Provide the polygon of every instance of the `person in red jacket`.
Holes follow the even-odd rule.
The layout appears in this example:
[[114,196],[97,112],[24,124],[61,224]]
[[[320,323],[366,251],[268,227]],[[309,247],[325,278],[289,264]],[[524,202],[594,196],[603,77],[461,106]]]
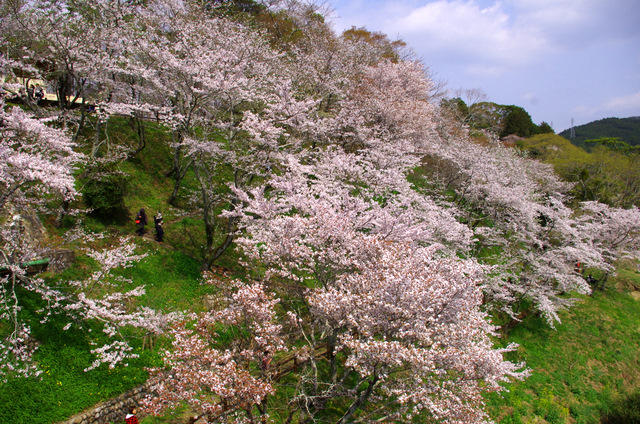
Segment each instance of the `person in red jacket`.
[[145,212],[144,208],[141,208],[137,215],[136,214],[135,223],[137,227],[136,232],[139,236],[142,236],[145,232],[145,226],[147,223],[147,216]]
[[131,407],[129,411],[130,411],[129,414],[126,415],[125,420],[126,424],[138,424],[138,420],[136,416],[135,417],[136,412],[136,408],[135,407]]

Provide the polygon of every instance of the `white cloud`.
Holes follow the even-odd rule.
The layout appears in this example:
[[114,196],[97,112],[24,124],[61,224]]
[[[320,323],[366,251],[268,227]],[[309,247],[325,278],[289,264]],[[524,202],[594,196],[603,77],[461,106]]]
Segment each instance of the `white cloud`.
[[540,100],[538,95],[532,92],[527,92],[521,96],[521,99],[528,105],[532,105],[536,106],[538,105]]
[[637,109],[639,115],[640,113],[640,91],[626,96],[622,96],[611,98],[606,104],[606,108],[612,110],[616,110]]
[[572,110],[572,114],[576,119],[576,124],[580,125],[584,123],[587,123],[593,120],[597,116],[598,112],[598,108],[592,106],[584,105],[577,105]]
[[372,0],[366,7],[361,0],[341,0],[342,4],[348,4],[349,15],[359,24],[364,24],[370,29],[383,31],[392,37],[397,36],[404,39],[429,62],[438,61],[449,63],[474,63],[465,72],[475,75],[498,75],[512,71],[516,68],[542,62],[556,54],[565,54],[572,50],[589,48],[592,44],[612,39],[640,37],[640,0],[406,0],[402,2],[390,0]]
[[567,47],[578,46],[585,46],[595,42],[601,42],[606,39],[614,39],[640,36],[640,2],[634,0],[505,0],[512,5],[519,21],[528,23],[541,29],[551,38]]
[[568,126],[570,117],[581,123],[614,115],[640,115],[638,87],[640,80],[640,0],[334,0],[330,0],[340,11],[339,27],[346,28],[356,25],[404,39],[437,77],[447,81],[452,87],[479,88],[486,92],[490,100],[505,104],[517,104],[526,107],[536,122],[545,121]]
[[559,25],[573,27],[587,24],[593,7],[590,3],[594,1],[584,0],[513,0],[512,2],[517,14],[528,21],[545,27],[549,27]]
[[412,45],[426,57],[435,56],[453,62],[462,61],[475,63],[467,68],[467,72],[483,75],[503,73],[508,67],[527,64],[549,47],[543,34],[530,26],[518,25],[503,9],[501,2],[485,7],[472,0],[437,0],[416,8],[392,21],[388,20],[384,30],[389,33],[397,33],[410,41]]

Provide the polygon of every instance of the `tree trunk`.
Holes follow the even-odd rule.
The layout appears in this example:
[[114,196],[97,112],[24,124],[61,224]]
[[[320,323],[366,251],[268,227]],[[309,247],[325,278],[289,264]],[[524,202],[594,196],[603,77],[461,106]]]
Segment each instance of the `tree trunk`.
[[344,424],[348,423],[351,418],[356,411],[366,402],[372,393],[379,379],[377,374],[375,371],[373,377],[369,382],[367,389],[362,392],[339,421],[338,420],[337,424]]
[[77,127],[73,137],[72,140],[73,143],[76,143],[82,130],[83,130],[86,116],[86,108],[85,97],[83,96],[81,105],[80,110],[80,120]]
[[170,177],[178,173],[180,169],[182,148],[182,143],[183,137],[181,131],[172,131],[172,138],[174,146],[173,158],[171,168],[165,174],[166,177]]
[[181,183],[192,164],[194,160],[189,160],[175,175],[175,181],[173,190],[171,195],[169,198],[168,203],[175,206],[175,204],[179,190],[181,186]]
[[138,138],[138,146],[131,152],[127,155],[127,159],[131,160],[141,152],[143,151],[146,146],[145,127],[144,121],[142,117],[136,116],[132,116],[131,119],[132,123],[135,127]]
[[181,183],[193,161],[193,159],[188,159],[186,163],[183,163],[182,150],[183,146],[182,144],[183,136],[181,131],[174,131],[172,134],[172,138],[174,142],[174,150],[172,166],[170,170],[165,173],[166,178],[173,176],[175,180],[174,188],[168,202],[170,204],[175,206],[177,195],[181,186]]
[[102,124],[101,118],[100,120],[99,116],[96,122],[96,128],[91,153],[91,158],[96,158],[102,143],[100,140],[100,136]]
[[54,226],[58,228],[62,227],[63,220],[68,213],[69,208],[71,203],[67,200],[63,200],[63,202],[58,212]]

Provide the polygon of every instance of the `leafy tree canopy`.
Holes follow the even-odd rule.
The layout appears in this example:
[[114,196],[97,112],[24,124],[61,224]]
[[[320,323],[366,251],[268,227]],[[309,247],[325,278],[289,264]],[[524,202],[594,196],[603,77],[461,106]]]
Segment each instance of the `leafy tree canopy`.
[[[640,145],[640,116],[635,117],[621,118],[607,118],[574,127],[575,135],[571,142],[590,151],[591,146],[584,144],[588,140],[614,137],[633,146]],[[566,129],[558,134],[570,140],[571,129]]]
[[483,96],[471,96],[470,101],[466,102],[459,96],[454,98],[442,100],[441,105],[452,112],[463,122],[467,124],[472,128],[480,130],[489,130],[503,137],[514,134],[521,137],[530,137],[537,134],[546,134],[555,132],[547,122],[541,122],[539,126],[533,122],[531,116],[524,108],[513,105],[503,105],[492,102],[485,101],[481,101]]
[[391,41],[386,34],[379,32],[372,32],[363,27],[356,28],[354,25],[349,29],[344,31],[342,35],[345,40],[356,42],[363,42],[378,47],[382,50],[381,56],[386,59],[396,62],[400,59],[400,51],[406,47],[406,42],[399,40]]

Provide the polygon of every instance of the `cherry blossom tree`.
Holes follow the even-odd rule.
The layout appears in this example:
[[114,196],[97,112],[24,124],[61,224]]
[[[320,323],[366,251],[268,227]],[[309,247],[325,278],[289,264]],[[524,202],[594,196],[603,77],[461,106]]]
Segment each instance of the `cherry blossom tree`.
[[0,208],[9,201],[16,202],[25,201],[26,197],[37,198],[45,198],[52,193],[56,193],[67,201],[76,195],[73,173],[76,166],[82,160],[82,156],[73,150],[74,146],[64,132],[48,126],[45,122],[30,115],[15,106],[6,112],[4,103],[0,101],[0,183],[2,187],[0,194]]
[[[606,271],[611,270],[613,262],[625,251],[593,242],[597,225],[585,224],[595,217],[588,203],[574,210],[568,206],[570,185],[559,180],[550,166],[522,156],[515,150],[506,148],[494,141],[489,133],[482,139],[470,137],[469,130],[440,120],[438,136],[431,145],[427,163],[431,165],[429,178],[434,187],[448,191],[462,212],[462,217],[474,231],[477,238],[475,254],[495,266],[485,286],[486,300],[516,317],[522,317],[532,308],[545,316],[551,325],[559,320],[558,311],[572,304],[574,300],[566,294],[572,292],[587,293],[591,290],[580,273],[576,272],[576,263]],[[616,219],[602,219],[598,225],[613,225],[608,231],[621,234],[614,230]],[[631,218],[632,210],[616,216]]]
[[[478,312],[482,298],[481,285],[485,271],[473,261],[466,263],[444,258],[440,243],[432,244],[430,248],[411,247],[415,231],[403,231],[402,219],[396,219],[381,209],[359,207],[371,205],[358,198],[348,198],[345,192],[331,196],[326,193],[305,195],[302,189],[281,194],[285,198],[297,200],[295,208],[287,208],[282,202],[272,201],[260,195],[244,199],[250,205],[246,222],[249,236],[238,240],[250,257],[272,265],[266,275],[276,279],[285,278],[304,286],[318,286],[306,294],[301,301],[310,305],[311,316],[299,316],[307,326],[301,329],[301,335],[309,344],[308,351],[324,353],[303,356],[313,372],[301,373],[294,400],[302,419],[312,417],[320,411],[334,398],[347,395],[349,407],[344,411],[340,422],[347,422],[355,413],[366,414],[367,406],[375,405],[385,411],[390,416],[373,415],[378,419],[399,419],[416,413],[423,408],[435,416],[459,417],[459,422],[474,422],[481,419],[477,393],[469,386],[457,394],[436,383],[420,378],[404,380],[410,375],[423,375],[410,365],[412,359],[424,364],[426,346],[414,346],[415,340],[403,330],[392,329],[399,323],[422,325],[429,315],[421,307],[429,308],[415,289],[419,286],[430,292],[425,298],[435,299],[432,290],[441,289],[444,297],[451,296],[450,301],[463,293],[449,286],[454,280],[466,286],[474,294]],[[444,268],[468,276],[469,280],[443,276]],[[503,377],[515,370],[504,364],[492,369]],[[353,381],[357,373],[360,378],[354,387],[347,387],[345,381]],[[492,331],[481,325],[477,330],[486,336]],[[399,305],[401,294],[406,294],[409,304]],[[494,352],[494,365],[501,362],[501,353]],[[473,318],[472,313],[462,313],[459,319]],[[421,386],[430,388],[417,391],[410,381]],[[466,322],[461,326],[469,328],[479,323],[482,319],[473,324]],[[396,276],[385,282],[386,272]],[[435,400],[439,393],[443,394],[442,403]],[[345,359],[339,352],[354,354]],[[407,287],[397,281],[395,277],[405,280]],[[390,227],[375,227],[387,221]],[[492,351],[487,338],[486,352]],[[354,358],[362,354],[362,364]],[[330,371],[317,371],[329,365]],[[332,377],[328,380],[321,378],[327,373]],[[448,335],[447,340],[454,340],[456,335]],[[388,298],[392,305],[382,306]],[[381,393],[394,395],[392,400]],[[425,286],[420,286],[423,277]],[[451,310],[460,310],[460,305]]]
[[[142,100],[162,102],[156,106],[164,106],[158,116],[174,129],[174,151],[172,175],[176,176],[176,188],[170,199],[175,200],[180,182],[193,159],[185,155],[184,138],[198,139],[197,128],[217,129],[222,137],[232,142],[240,131],[237,124],[243,119],[243,111],[263,101],[268,101],[268,94],[277,83],[278,75],[274,74],[277,62],[277,56],[256,32],[230,20],[211,17],[207,10],[193,1],[182,4],[166,2],[162,7],[150,7],[141,11],[141,17],[132,24],[132,31],[143,35],[135,45],[129,45],[120,58],[117,71],[125,75],[130,75],[137,80]],[[136,106],[127,98],[122,98],[119,103],[113,103],[109,107],[131,108]],[[146,31],[153,27],[158,35],[154,37],[144,36],[140,31]]]
[[[439,257],[434,248],[416,248],[404,243],[391,243],[372,240],[376,254],[355,273],[345,274],[332,285],[312,291],[308,299],[312,315],[316,316],[317,334],[326,334],[327,354],[330,359],[332,380],[319,391],[300,392],[297,396],[307,402],[306,408],[313,410],[312,405],[327,401],[347,379],[355,380],[355,386],[347,390],[351,399],[339,422],[349,422],[356,417],[360,420],[399,420],[426,411],[432,417],[449,422],[481,422],[486,418],[482,412],[480,392],[484,390],[500,390],[499,382],[511,377],[522,378],[517,365],[503,361],[503,350],[494,350],[488,336],[493,331],[480,307],[482,295],[479,283],[485,274],[473,260],[465,262]],[[344,354],[344,369],[335,363]]]
[[[16,2],[6,23],[7,37],[3,42],[8,57],[19,61],[18,76],[23,77],[25,86],[24,95],[28,85],[33,83],[30,79],[41,79],[50,86],[46,88],[56,92],[63,125],[72,117],[67,112],[76,102],[84,97],[88,75],[94,62],[91,57],[99,36],[95,19],[88,19],[87,12],[92,9],[90,4],[85,9],[82,4],[58,0],[40,0],[32,2]],[[43,109],[37,107],[32,96],[21,95],[21,101],[36,111],[44,113]],[[92,6],[97,7],[102,2],[92,2]]]
[[10,329],[0,342],[0,377],[39,375],[40,372],[32,357],[38,343],[30,337],[31,328],[22,318],[20,311],[26,307],[24,291],[31,292],[42,299],[45,307],[35,312],[40,316],[40,324],[45,324],[53,314],[64,314],[69,321],[63,330],[76,326],[102,329],[104,337],[97,336],[91,343],[95,346],[91,351],[97,358],[85,371],[95,368],[104,363],[113,368],[116,364],[137,356],[122,331],[123,328],[136,328],[159,335],[177,316],[173,314],[163,314],[146,307],[132,307],[134,299],[144,294],[144,285],[126,291],[121,288],[132,283],[117,276],[117,270],[131,266],[145,256],[133,254],[135,247],[127,239],[120,240],[120,246],[102,251],[87,248],[85,253],[99,264],[99,269],[83,280],[64,282],[53,287],[50,281],[29,272],[28,268],[31,261],[47,257],[49,252],[41,247],[29,244],[19,215],[15,215],[11,220],[0,227],[0,266],[2,273],[0,280],[0,321]]
[[[338,422],[348,422],[355,414],[365,421],[372,419],[402,419],[422,411],[439,418],[447,416],[454,422],[478,422],[483,419],[476,385],[470,384],[457,394],[443,381],[428,381],[429,371],[420,372],[410,364],[414,360],[423,364],[430,346],[420,345],[414,338],[403,339],[404,331],[391,330],[397,322],[426,322],[428,314],[412,309],[422,302],[402,306],[395,304],[384,311],[367,303],[389,298],[388,290],[397,294],[405,291],[413,301],[422,297],[408,288],[422,279],[436,291],[437,281],[442,281],[442,296],[457,296],[462,294],[448,284],[453,280],[437,273],[444,268],[430,268],[429,263],[443,265],[452,252],[466,252],[471,242],[469,229],[457,222],[453,208],[444,209],[428,198],[419,196],[408,184],[405,173],[418,161],[409,149],[414,143],[402,143],[404,134],[394,143],[370,142],[366,148],[352,153],[349,146],[333,149],[327,148],[320,154],[304,156],[305,165],[293,154],[282,165],[287,171],[270,179],[268,191],[261,189],[237,193],[242,202],[242,224],[248,234],[237,240],[249,257],[269,266],[265,276],[274,280],[292,281],[287,293],[299,293],[302,311],[310,308],[310,315],[299,314],[299,320],[305,323],[300,329],[300,338],[308,342],[307,354],[298,353],[296,363],[308,370],[299,374],[296,394],[292,401],[301,420],[311,419],[337,398],[348,397],[347,406]],[[472,292],[479,312],[484,270],[472,261],[465,263],[451,259],[450,269],[474,276],[464,282]],[[492,351],[487,337],[484,351],[479,357],[497,355],[492,359],[495,381],[515,373],[515,367],[502,362],[500,351]],[[381,282],[387,272],[397,276],[408,275],[406,288],[398,289],[398,281]],[[477,334],[487,336],[493,331],[480,324]],[[473,324],[466,322],[459,325],[469,328],[486,321],[480,319]],[[364,330],[374,317],[379,317],[368,333]],[[397,310],[403,319],[390,314],[390,309]],[[428,389],[418,391],[411,381]],[[413,252],[421,259],[411,263]],[[307,292],[297,287],[316,287]],[[468,313],[458,316],[470,318],[475,315]],[[384,412],[370,415],[377,408]],[[419,249],[418,244],[431,246]],[[360,323],[354,316],[363,316]]]
[[[0,310],[0,318],[10,330],[3,337],[0,348],[1,365],[0,374],[4,377],[11,375],[37,375],[39,372],[31,357],[38,344],[30,336],[30,327],[21,317],[24,306],[24,290],[32,292],[41,298],[48,307],[38,312],[44,323],[53,313],[63,313],[70,320],[65,330],[74,325],[101,326],[109,342],[95,344],[93,351],[97,358],[88,370],[107,362],[111,366],[136,355],[120,330],[125,327],[137,327],[147,331],[160,332],[171,318],[146,308],[131,311],[126,305],[133,299],[144,293],[143,286],[120,292],[111,286],[119,280],[112,275],[116,269],[129,266],[142,258],[133,254],[133,245],[122,239],[122,247],[99,253],[89,248],[86,253],[100,264],[101,270],[84,281],[70,281],[57,288],[51,287],[50,282],[28,272],[29,262],[49,257],[49,251],[37,245],[26,236],[20,213],[51,201],[55,195],[68,203],[77,196],[74,173],[84,160],[83,156],[74,150],[76,146],[64,130],[55,128],[47,118],[38,118],[17,107],[7,108],[3,101],[0,110],[0,153],[2,160],[0,167],[0,178],[2,185],[0,204],[3,208],[10,206],[16,212],[0,226],[0,266],[2,270]],[[9,75],[26,64],[3,57],[3,70]],[[14,89],[8,77],[3,83],[3,89],[9,92]]]
[[[479,283],[485,273],[476,262],[442,258],[434,248],[414,248],[410,244],[385,241],[375,236],[362,235],[358,241],[367,255],[359,258],[351,257],[351,269],[359,272],[344,273],[329,283],[306,291],[297,291],[302,297],[293,302],[291,297],[296,291],[287,288],[288,306],[265,292],[264,284],[224,283],[211,279],[223,294],[220,309],[192,316],[196,326],[178,325],[173,331],[173,349],[165,352],[165,367],[151,370],[154,395],[145,402],[145,407],[155,414],[186,401],[207,422],[267,422],[276,414],[296,420],[312,420],[331,403],[345,405],[335,420],[339,422],[406,419],[417,414],[424,414],[450,422],[485,422],[480,392],[501,389],[499,382],[527,375],[518,369],[523,365],[505,362],[501,356],[508,349],[494,349],[488,336],[494,331],[481,307],[482,295]],[[281,390],[288,392],[288,412],[269,410],[269,399]],[[295,393],[285,388],[295,381]],[[278,318],[278,313],[291,319]]]
[[575,219],[575,226],[582,238],[582,242],[591,247],[593,251],[597,252],[597,256],[590,257],[585,261],[585,265],[600,269],[606,272],[613,272],[616,261],[620,258],[628,258],[637,259],[640,254],[640,212],[636,206],[628,209],[616,208],[597,202],[583,202],[581,206],[581,213]]
[[[171,330],[173,349],[164,351],[165,367],[151,369],[151,387],[155,395],[146,399],[143,406],[152,413],[159,414],[168,408],[174,408],[185,402],[196,412],[198,418],[204,418],[205,422],[267,422],[266,398],[276,392],[272,382],[273,372],[269,365],[275,354],[287,351],[283,329],[274,308],[279,302],[261,283],[248,284],[237,281],[230,282],[221,280],[214,276],[209,276],[208,283],[217,287],[220,303],[224,306],[217,310],[190,315],[187,321],[181,321]],[[195,325],[188,325],[188,321],[195,321]]]
[[[407,181],[406,174],[418,163],[424,144],[423,135],[431,130],[428,84],[407,69],[416,69],[414,64],[397,65],[385,62],[361,71],[371,79],[347,92],[322,139],[325,147],[288,155],[280,164],[281,173],[270,178],[267,188],[236,192],[244,204],[238,208],[247,236],[236,239],[250,259],[270,266],[264,276],[274,281],[290,281],[285,290],[297,295],[299,306],[300,338],[308,344],[306,356],[300,352],[296,363],[308,371],[299,373],[296,394],[291,402],[301,420],[311,420],[331,402],[346,395],[345,408],[336,422],[348,422],[356,416],[363,420],[406,418],[423,410],[431,416],[457,422],[480,422],[483,418],[480,405],[479,387],[498,389],[497,381],[516,374],[516,366],[502,361],[502,352],[492,350],[488,336],[493,330],[480,311],[485,270],[476,263],[447,258],[454,252],[466,252],[471,244],[470,231],[457,221],[455,208],[445,208],[414,191]],[[419,308],[430,304],[416,299],[437,298],[430,290],[440,290],[446,300],[434,312],[461,296],[478,310],[473,313],[458,305],[467,312],[446,320],[452,331],[442,338],[460,347],[468,342],[455,343],[457,336],[484,341],[484,348],[470,348],[477,361],[490,365],[485,376],[494,383],[462,384],[430,376],[455,374],[462,370],[448,360],[442,361],[453,368],[438,373],[425,359],[447,344],[424,344],[396,325],[419,326],[430,343],[435,338],[424,325],[431,313]],[[415,304],[404,304],[399,293],[406,293]],[[476,329],[465,335],[454,335],[461,328]],[[406,277],[406,286],[393,277],[386,281],[386,276]],[[464,290],[453,287],[459,283],[468,287]],[[448,271],[461,273],[446,278]],[[417,363],[427,366],[421,372]]]
[[561,182],[547,165],[518,156],[515,152],[496,143],[483,144],[469,136],[468,130],[444,122],[438,131],[439,136],[430,147],[431,179],[439,187],[453,194],[453,200],[463,212],[462,217],[474,231],[477,238],[475,254],[494,265],[493,276],[485,286],[487,300],[518,314],[523,300],[532,301],[537,309],[546,315],[550,322],[558,319],[557,310],[572,303],[559,295],[569,291],[588,292],[588,288],[581,277],[572,272],[577,257],[582,254],[576,246],[575,233],[569,224],[573,213],[565,204],[567,185]]
[[[74,143],[86,141],[80,136],[88,124],[95,124],[91,158],[99,155],[110,157],[111,153],[106,126],[109,115],[103,110],[89,118],[90,110],[95,110],[96,102],[111,95],[110,83],[119,76],[113,72],[113,64],[122,51],[121,44],[127,38],[122,24],[135,14],[135,6],[127,2],[101,0],[82,2],[62,0],[40,0],[33,2],[23,3],[12,11],[7,26],[7,37],[2,45],[9,58],[13,59],[12,70],[15,77],[24,84],[25,88],[9,91],[40,117],[46,116],[58,122],[63,129],[70,128],[73,132],[72,139]],[[42,86],[47,92],[55,95],[56,100],[36,103],[32,96],[26,95],[25,87],[35,83]],[[137,122],[138,147],[128,154],[132,156],[144,147],[144,126],[137,112],[126,115]],[[118,156],[119,149],[115,149],[114,156]],[[107,149],[99,150],[107,144]]]
[[[368,255],[361,251],[358,234],[363,233],[375,234],[393,241],[407,241],[435,245],[444,250],[466,249],[470,243],[470,232],[456,220],[449,210],[443,208],[423,197],[413,196],[414,192],[400,181],[407,181],[396,169],[382,171],[368,165],[366,158],[357,158],[354,154],[328,153],[312,166],[299,164],[292,156],[287,163],[290,172],[271,178],[268,193],[259,188],[248,192],[237,192],[244,205],[240,209],[244,215],[242,226],[247,229],[247,235],[237,240],[244,249],[290,278],[293,269],[320,281],[331,280],[343,269],[350,270],[350,255]],[[384,181],[394,181],[395,185],[383,187]],[[371,180],[370,186],[364,186]]]
[[[14,28],[19,27],[28,33],[29,29],[20,24],[19,13],[14,11],[9,20],[13,24],[2,24],[8,27],[0,42],[7,46],[6,54],[0,55],[0,74],[2,78],[0,85],[0,140],[2,160],[0,199],[0,207],[4,207],[7,203],[18,206],[30,203],[42,206],[55,196],[61,198],[65,206],[77,195],[74,185],[73,173],[84,161],[84,156],[74,150],[77,146],[74,140],[68,137],[65,128],[66,119],[60,120],[59,114],[46,111],[36,103],[32,93],[27,95],[23,84],[28,84],[29,77],[43,76],[40,64],[35,61],[30,51],[24,47],[24,56],[17,55],[11,42],[16,38],[20,39],[21,33]],[[4,105],[7,99],[22,101],[24,109]]]
[[[219,217],[220,209],[233,208],[236,200],[225,184],[242,187],[264,174],[272,161],[270,153],[277,149],[278,140],[288,119],[296,112],[285,109],[296,102],[288,94],[289,84],[282,65],[282,56],[269,47],[262,35],[240,23],[216,17],[210,10],[196,2],[164,2],[141,10],[127,25],[128,31],[140,36],[136,42],[124,46],[108,69],[119,77],[104,85],[109,87],[109,98],[97,106],[108,115],[147,113],[161,121],[172,131],[172,169],[167,173],[176,179],[170,202],[176,202],[183,178],[192,169],[199,186],[196,206],[202,209],[206,241],[203,251],[203,267],[208,268],[233,241],[234,219]],[[135,88],[128,88],[127,81],[135,81]],[[155,28],[154,37],[147,36],[150,28]],[[127,96],[130,91],[135,91],[136,97]]]
[[[96,337],[92,351],[97,358],[87,371],[105,363],[112,367],[121,362],[136,356],[121,329],[134,327],[149,332],[160,333],[173,318],[147,308],[131,308],[132,300],[144,294],[143,286],[121,291],[123,282],[114,276],[118,269],[129,266],[142,258],[133,254],[133,245],[122,239],[123,246],[102,253],[87,248],[87,255],[94,258],[102,268],[86,280],[62,282],[55,289],[48,280],[32,274],[28,269],[30,261],[49,257],[50,252],[35,244],[26,236],[20,215],[22,210],[29,210],[48,203],[56,196],[68,203],[77,196],[74,173],[84,160],[84,156],[75,151],[76,145],[66,133],[67,120],[60,121],[55,113],[43,118],[47,114],[33,106],[28,113],[17,107],[6,107],[3,100],[0,109],[0,154],[2,161],[0,168],[0,207],[17,211],[0,225],[0,266],[2,270],[0,310],[3,332],[0,344],[0,373],[2,377],[38,375],[39,371],[32,358],[38,343],[32,337],[29,323],[23,320],[22,310],[26,307],[24,292],[31,292],[41,299],[47,307],[37,312],[45,323],[52,314],[63,314],[69,320],[65,330],[74,325],[101,328],[105,335]],[[17,60],[3,55],[0,62],[3,75],[2,93],[19,93],[19,89],[14,82],[17,75],[26,70],[42,76],[33,56],[28,55]],[[80,44],[79,40],[67,34],[67,38],[61,37],[56,39],[75,43]],[[49,18],[61,10],[56,9],[45,13]]]

